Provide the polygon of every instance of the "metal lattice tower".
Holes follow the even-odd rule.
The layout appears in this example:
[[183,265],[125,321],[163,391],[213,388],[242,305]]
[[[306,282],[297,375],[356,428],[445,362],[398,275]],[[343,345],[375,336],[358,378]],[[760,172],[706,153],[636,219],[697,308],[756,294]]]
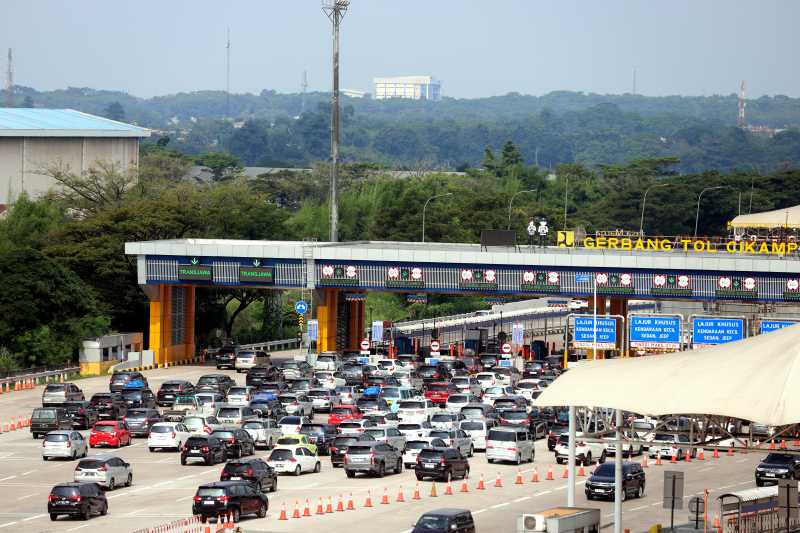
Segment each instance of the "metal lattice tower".
[[636,95],[636,80],[637,68],[634,67],[633,72],[633,85],[632,94],[635,95]]
[[307,82],[307,73],[305,69],[302,74],[301,80],[302,98],[302,104],[301,115],[306,112],[307,106],[307,99],[306,101],[308,83]]
[[746,105],[745,98],[745,82],[744,79],[741,83],[741,95],[739,105],[738,125],[741,127],[746,127],[745,116],[745,109]]
[[14,83],[13,79],[14,69],[12,62],[13,56],[13,50],[9,47],[7,57],[7,65],[6,69],[7,77],[7,83],[6,87],[7,99],[6,107],[10,108],[14,107],[13,99],[14,89]]
[[227,77],[226,94],[227,98],[226,111],[226,119],[230,119],[230,32],[228,27],[228,38],[226,46],[227,56]]

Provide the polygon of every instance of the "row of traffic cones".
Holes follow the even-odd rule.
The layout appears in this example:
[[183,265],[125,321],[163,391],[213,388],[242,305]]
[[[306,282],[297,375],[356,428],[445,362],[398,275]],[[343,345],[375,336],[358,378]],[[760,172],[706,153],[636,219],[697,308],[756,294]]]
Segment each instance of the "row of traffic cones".
[[[39,385],[39,378],[26,378],[26,379],[14,381],[12,386],[12,381],[5,382],[5,389],[4,391],[1,383],[0,385],[0,395],[4,392],[9,393],[13,391],[27,390],[32,389]],[[64,383],[64,374],[62,373],[59,378],[61,383]]]
[[18,417],[16,425],[12,416],[10,425],[7,418],[1,432],[0,430],[0,434],[7,432],[21,429],[28,426],[29,428],[32,414],[28,414],[27,416],[22,416]]

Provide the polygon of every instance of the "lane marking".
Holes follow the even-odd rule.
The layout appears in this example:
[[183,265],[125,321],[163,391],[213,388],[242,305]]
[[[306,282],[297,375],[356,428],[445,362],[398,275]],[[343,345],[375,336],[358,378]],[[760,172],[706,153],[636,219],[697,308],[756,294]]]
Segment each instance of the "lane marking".
[[155,462],[158,463],[169,461],[173,459],[174,458],[167,458],[165,459],[163,459],[161,460]]
[[190,476],[186,476],[178,479],[178,480],[182,480],[186,479],[197,476],[195,475],[188,475]]
[[134,493],[139,491],[148,489],[151,487],[144,487],[131,491],[130,492],[130,493]]
[[480,510],[472,512],[473,516],[475,514],[481,513],[486,511],[488,509],[484,509]]
[[153,485],[153,487],[157,487],[163,485],[174,482],[174,480],[170,480],[172,481],[168,481],[155,485]]
[[71,531],[83,528],[89,526],[89,524],[81,526],[79,526],[68,530],[66,531]]
[[[201,472],[200,475],[209,473],[217,471],[215,470],[217,469],[213,469],[205,472]],[[2,481],[1,479],[0,481]]]
[[124,515],[122,516],[126,516],[138,513],[146,510],[147,509],[142,509],[140,510],[131,512]]
[[733,487],[736,485],[731,485],[727,486],[719,487],[719,489],[724,489]]
[[748,459],[743,459],[739,461],[736,461],[736,463],[738,463],[746,461]]
[[126,495],[124,494],[120,493],[122,494],[117,494],[113,496],[108,496],[107,499],[110,499]]
[[711,469],[714,467],[710,467],[699,471],[700,472],[706,471]]
[[503,503],[493,506],[489,507],[491,508],[498,508],[503,506],[510,505],[510,503],[508,502],[504,503]]
[[43,513],[42,515],[38,515],[28,518],[22,520],[22,521],[26,521],[31,520],[45,516]]
[[24,496],[17,499],[24,499],[38,494],[40,493],[36,493],[26,496]]
[[182,501],[188,499],[193,498],[193,496],[190,496],[176,500],[176,502],[178,501]]
[[529,499],[532,497],[528,496],[513,501],[514,503],[519,502],[524,500]]
[[551,492],[553,491],[545,491],[540,493],[539,493],[534,496],[540,496]]
[[12,476],[2,479],[0,479],[0,482],[10,479],[12,479],[17,477],[19,476]]
[[300,488],[300,489],[304,489],[317,485],[321,484],[318,482],[319,483],[314,483],[301,487]]
[[628,510],[630,511],[634,511],[642,509],[644,509],[648,506],[645,506],[641,507]]
[[31,473],[33,473],[37,471],[38,471],[38,469],[33,471],[32,471],[21,474],[20,475],[22,476],[27,475]]

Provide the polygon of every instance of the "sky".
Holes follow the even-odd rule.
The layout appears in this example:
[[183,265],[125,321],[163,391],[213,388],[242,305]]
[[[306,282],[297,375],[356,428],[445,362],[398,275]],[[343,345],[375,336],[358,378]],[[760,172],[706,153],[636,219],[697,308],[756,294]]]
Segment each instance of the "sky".
[[[747,98],[779,94],[800,98],[799,41],[795,35],[800,13],[800,1],[674,0],[669,2],[609,1],[459,0],[353,0],[341,25],[340,88],[373,91],[372,77],[431,75],[443,80],[443,95],[458,98],[488,97],[513,92],[538,96],[557,90],[618,94],[632,91],[634,66],[637,70],[637,93],[652,96],[738,93],[742,79],[747,82]],[[65,89],[70,86],[125,91],[144,98],[181,92],[226,89],[226,32],[231,32],[230,88],[233,93],[259,93],[266,88],[282,93],[299,93],[302,70],[308,71],[309,91],[329,91],[332,85],[332,24],[322,10],[320,0],[191,0],[116,2],[105,0],[35,0],[5,4],[0,22],[0,50],[14,49],[15,83],[41,90]]]

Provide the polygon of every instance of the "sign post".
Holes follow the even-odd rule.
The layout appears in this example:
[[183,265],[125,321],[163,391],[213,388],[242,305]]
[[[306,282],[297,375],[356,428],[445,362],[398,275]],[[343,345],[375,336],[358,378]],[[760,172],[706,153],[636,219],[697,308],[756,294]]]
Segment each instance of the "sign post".
[[367,339],[365,339],[361,341],[360,345],[361,351],[361,355],[369,355],[370,353],[370,341]]
[[671,510],[671,526],[670,531],[674,531],[674,509],[683,510],[684,473],[680,471],[665,471],[664,475],[663,504],[663,508]]
[[430,344],[430,356],[433,357],[438,357],[440,354],[440,345],[439,341],[435,340],[432,340]]

